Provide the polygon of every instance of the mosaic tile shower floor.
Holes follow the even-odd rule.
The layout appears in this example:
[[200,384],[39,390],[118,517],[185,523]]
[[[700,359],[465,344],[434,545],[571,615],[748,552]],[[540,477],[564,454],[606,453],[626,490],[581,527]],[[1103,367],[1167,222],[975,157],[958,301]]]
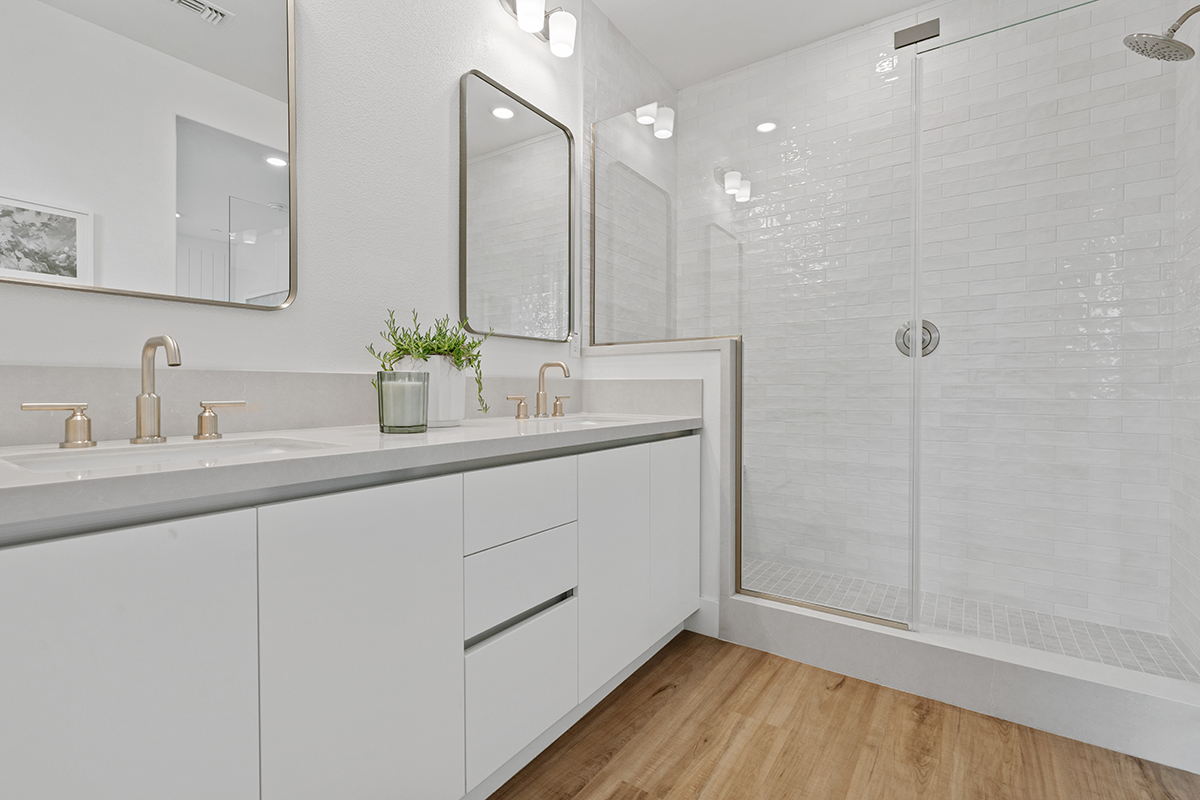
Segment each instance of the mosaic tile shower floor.
[[[922,595],[921,622],[924,626],[999,641],[1152,674],[1200,683],[1200,675],[1194,655],[1190,659],[1170,637],[945,595],[927,592]],[[746,558],[743,567],[743,585],[747,590],[895,621],[906,621],[910,608],[907,588]]]

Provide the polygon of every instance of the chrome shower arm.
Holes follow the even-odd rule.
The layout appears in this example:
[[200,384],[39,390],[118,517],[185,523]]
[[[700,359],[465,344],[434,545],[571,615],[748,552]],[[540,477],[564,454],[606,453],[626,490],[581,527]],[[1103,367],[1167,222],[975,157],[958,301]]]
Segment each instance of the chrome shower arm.
[[1180,28],[1187,20],[1200,11],[1200,5],[1197,5],[1186,12],[1173,24],[1168,28],[1165,34],[1168,37],[1173,37]]

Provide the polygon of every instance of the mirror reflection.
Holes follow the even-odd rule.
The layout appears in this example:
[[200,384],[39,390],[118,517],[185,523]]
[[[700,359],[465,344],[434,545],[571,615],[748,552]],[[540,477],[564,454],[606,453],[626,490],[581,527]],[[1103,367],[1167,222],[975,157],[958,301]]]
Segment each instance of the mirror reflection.
[[291,232],[287,0],[220,0],[219,5],[199,0],[5,0],[0,15],[0,63],[6,77],[0,88],[0,182],[0,279],[121,293],[133,293],[270,308],[285,305],[291,296],[293,271]]
[[480,74],[468,73],[462,80],[462,112],[461,313],[474,332],[494,331],[494,335],[564,341],[570,333],[572,220],[572,143],[567,129]]

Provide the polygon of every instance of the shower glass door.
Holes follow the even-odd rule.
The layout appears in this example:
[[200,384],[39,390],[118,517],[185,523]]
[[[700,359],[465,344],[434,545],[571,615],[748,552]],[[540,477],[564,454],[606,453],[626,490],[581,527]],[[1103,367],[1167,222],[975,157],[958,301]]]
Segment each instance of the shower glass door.
[[1147,16],[1173,18],[1174,5],[1101,0],[926,52],[919,56],[921,128],[920,311],[941,330],[939,347],[920,364],[920,539],[923,600],[919,624],[1169,676],[1181,672],[1167,627],[1169,577],[1171,287],[1176,67],[1131,54],[1121,44],[1123,33],[1147,28]]
[[[913,317],[913,53],[893,50],[890,28],[880,25],[850,47],[838,40],[784,54],[728,76],[731,87],[705,85],[698,92],[697,103],[732,103],[729,126],[714,126],[692,142],[681,140],[681,175],[697,184],[704,214],[681,213],[680,248],[684,296],[703,306],[705,319],[739,320],[743,341],[743,508],[740,568],[741,592],[903,626],[909,622],[912,573],[911,467],[913,362],[895,346],[896,331]],[[747,203],[721,194],[718,176],[736,170],[753,185]],[[736,287],[727,279],[721,287],[701,268],[718,266],[727,278],[736,262]],[[767,134],[755,130],[762,118],[779,126]],[[687,285],[689,273],[708,283],[698,291]],[[686,335],[712,335],[732,331],[696,329]],[[680,97],[681,109],[692,100],[685,90]]]

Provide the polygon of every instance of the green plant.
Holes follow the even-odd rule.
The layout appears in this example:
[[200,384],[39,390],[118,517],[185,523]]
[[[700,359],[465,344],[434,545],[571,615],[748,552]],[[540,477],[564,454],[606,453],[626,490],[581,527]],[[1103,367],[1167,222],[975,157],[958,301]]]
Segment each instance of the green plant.
[[382,371],[393,371],[396,363],[406,357],[425,362],[432,356],[444,356],[449,358],[457,370],[464,370],[470,368],[474,371],[480,411],[487,413],[490,407],[484,402],[481,366],[481,346],[492,335],[491,330],[480,339],[474,337],[466,329],[466,320],[461,321],[453,326],[448,315],[441,319],[435,319],[433,326],[422,331],[416,310],[413,311],[413,329],[398,327],[395,320],[395,312],[389,308],[385,322],[386,328],[380,335],[388,347],[379,352],[370,343],[365,349],[380,362]]

